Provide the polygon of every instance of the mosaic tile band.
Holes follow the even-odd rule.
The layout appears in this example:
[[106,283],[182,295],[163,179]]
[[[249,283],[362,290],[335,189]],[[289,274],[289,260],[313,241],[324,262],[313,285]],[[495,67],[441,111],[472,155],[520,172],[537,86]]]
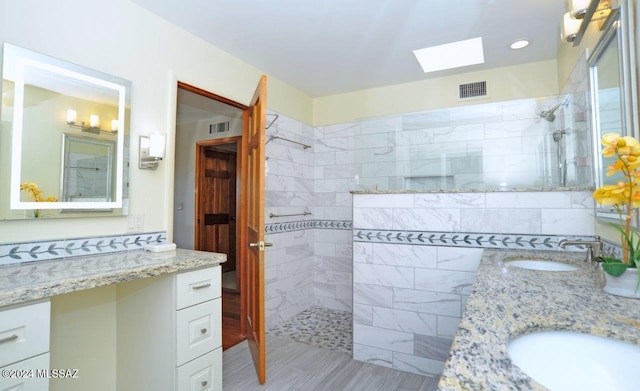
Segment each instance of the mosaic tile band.
[[89,255],[138,250],[142,250],[144,245],[154,243],[164,243],[167,239],[166,231],[158,232],[143,233],[97,237],[93,237],[62,239],[38,242],[28,242],[4,244],[0,245],[0,265],[49,260]]
[[[591,236],[569,236],[547,235],[517,234],[474,233],[456,232],[410,231],[377,230],[368,229],[353,229],[353,242],[365,242],[395,244],[434,246],[468,247],[479,248],[506,249],[545,250],[557,250],[559,242],[564,239],[588,241],[595,239]],[[576,246],[566,250],[573,251],[583,251],[587,249],[582,246]]]
[[265,224],[265,233],[271,234],[296,231],[310,229],[331,229],[350,230],[354,227],[352,221],[340,220],[306,220],[304,221],[289,222]]

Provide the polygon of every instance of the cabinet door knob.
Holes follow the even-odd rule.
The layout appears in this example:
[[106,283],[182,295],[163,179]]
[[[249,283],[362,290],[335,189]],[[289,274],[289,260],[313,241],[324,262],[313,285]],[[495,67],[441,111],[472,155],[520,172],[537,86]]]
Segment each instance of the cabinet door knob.
[[208,381],[204,380],[206,381],[202,381],[201,383],[202,387],[206,387],[208,383]]
[[200,329],[200,330],[202,334],[206,334],[207,330],[207,328],[204,328]]

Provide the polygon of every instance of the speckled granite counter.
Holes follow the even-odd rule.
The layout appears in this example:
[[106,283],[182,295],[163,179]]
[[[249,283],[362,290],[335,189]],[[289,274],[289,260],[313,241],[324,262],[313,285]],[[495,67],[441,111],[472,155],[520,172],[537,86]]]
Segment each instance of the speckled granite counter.
[[[602,272],[581,262],[584,257],[583,253],[532,252],[485,250],[469,299],[438,386],[438,390],[541,390],[545,389],[512,363],[507,352],[507,345],[510,340],[527,333],[542,330],[569,330],[621,339],[640,345],[640,300],[624,298],[603,293],[601,288],[604,283]],[[552,259],[581,265],[580,271],[562,272],[548,272],[527,270],[505,265],[504,261],[519,258]]]
[[9,265],[0,267],[0,307],[53,296],[70,292],[88,289],[143,278],[217,265],[226,261],[226,255],[214,253],[179,249],[175,251],[156,253],[141,251],[134,251],[36,262]]

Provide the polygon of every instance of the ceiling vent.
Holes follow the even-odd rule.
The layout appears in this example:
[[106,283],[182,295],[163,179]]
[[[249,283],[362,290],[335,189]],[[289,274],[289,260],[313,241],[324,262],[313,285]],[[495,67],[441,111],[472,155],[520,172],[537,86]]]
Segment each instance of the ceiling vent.
[[459,85],[459,99],[475,98],[488,96],[487,95],[486,81],[482,81],[480,82],[476,82],[464,84]]
[[210,125],[209,133],[211,134],[215,134],[229,132],[230,128],[230,123],[231,122],[228,121],[224,122],[213,124]]

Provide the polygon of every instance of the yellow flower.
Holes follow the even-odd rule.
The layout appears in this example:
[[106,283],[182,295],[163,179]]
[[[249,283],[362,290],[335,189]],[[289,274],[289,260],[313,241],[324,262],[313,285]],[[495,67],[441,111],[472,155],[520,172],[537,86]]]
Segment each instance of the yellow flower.
[[601,142],[605,147],[601,152],[604,157],[612,157],[616,152],[618,142],[621,138],[619,134],[613,133],[607,133],[602,136]]
[[20,185],[20,190],[23,191],[29,192],[35,202],[57,202],[57,197],[50,197],[44,198],[40,196],[45,193],[44,191],[38,188],[38,186],[34,183],[26,182]]
[[634,209],[640,207],[640,186],[638,182],[640,178],[640,142],[632,137],[626,136],[622,137],[615,133],[608,133],[602,136],[601,142],[604,147],[601,152],[604,157],[616,157],[616,161],[607,167],[607,176],[611,176],[617,173],[621,173],[624,179],[614,184],[605,185],[595,190],[592,197],[598,204],[603,205],[613,206],[619,214],[620,226],[616,227],[621,233],[624,263],[636,262],[630,259],[631,247],[636,247],[631,242],[631,217],[635,215]]
[[624,194],[624,188],[621,189],[618,185],[604,185],[594,191],[593,196],[594,200],[602,205],[607,205],[611,206],[618,205],[624,205],[626,201]]

